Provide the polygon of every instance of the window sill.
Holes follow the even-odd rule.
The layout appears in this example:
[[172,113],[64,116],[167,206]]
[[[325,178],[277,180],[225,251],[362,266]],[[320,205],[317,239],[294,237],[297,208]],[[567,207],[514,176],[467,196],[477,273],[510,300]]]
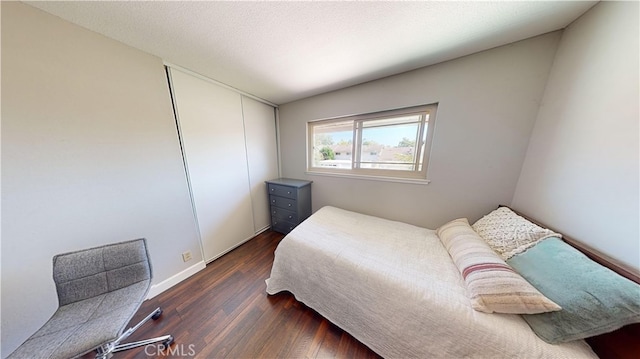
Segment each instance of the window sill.
[[377,181],[402,183],[422,185],[426,185],[430,183],[430,180],[426,179],[413,179],[409,178],[387,177],[367,175],[355,174],[349,174],[329,172],[311,171],[306,170],[305,174],[312,176],[319,176],[336,177],[350,179],[355,179]]

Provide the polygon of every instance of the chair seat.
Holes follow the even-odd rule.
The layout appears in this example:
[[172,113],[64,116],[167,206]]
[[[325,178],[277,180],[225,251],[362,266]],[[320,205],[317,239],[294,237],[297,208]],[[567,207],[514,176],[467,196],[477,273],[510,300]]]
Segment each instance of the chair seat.
[[147,279],[113,291],[66,305],[60,307],[47,322],[15,351],[7,358],[28,358],[32,359],[43,358],[55,358],[66,359],[79,356],[96,349],[105,343],[115,340],[122,332],[145,298],[151,280]]

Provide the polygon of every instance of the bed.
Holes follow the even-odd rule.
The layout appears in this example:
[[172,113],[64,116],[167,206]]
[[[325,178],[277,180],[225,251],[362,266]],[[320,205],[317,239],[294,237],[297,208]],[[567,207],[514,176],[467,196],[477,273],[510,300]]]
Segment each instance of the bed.
[[535,334],[521,315],[481,312],[471,307],[465,279],[435,230],[423,228],[327,206],[320,209],[286,236],[277,248],[270,278],[266,280],[268,295],[288,290],[297,299],[352,335],[380,355],[387,358],[515,358],[593,358],[597,357],[585,340],[574,340],[557,344],[550,344]]

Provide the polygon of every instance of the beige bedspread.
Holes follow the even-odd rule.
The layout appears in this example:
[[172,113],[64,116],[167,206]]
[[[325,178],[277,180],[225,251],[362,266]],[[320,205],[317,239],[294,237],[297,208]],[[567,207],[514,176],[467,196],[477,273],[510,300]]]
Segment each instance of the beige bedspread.
[[323,207],[286,236],[277,248],[271,275],[267,282],[267,293],[272,294],[288,290],[299,300],[342,328],[383,357],[390,358],[587,358],[596,357],[584,340],[558,345],[550,345],[538,338],[519,315],[485,314],[472,309],[460,274],[433,230],[427,229],[331,207]]

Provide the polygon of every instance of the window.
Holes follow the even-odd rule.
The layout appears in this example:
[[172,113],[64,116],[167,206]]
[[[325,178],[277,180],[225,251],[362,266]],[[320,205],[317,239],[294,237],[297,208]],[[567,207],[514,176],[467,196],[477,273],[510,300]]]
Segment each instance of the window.
[[334,174],[403,179],[426,180],[426,174],[437,104],[428,105],[381,112],[308,122],[308,155],[307,166],[309,172]]

